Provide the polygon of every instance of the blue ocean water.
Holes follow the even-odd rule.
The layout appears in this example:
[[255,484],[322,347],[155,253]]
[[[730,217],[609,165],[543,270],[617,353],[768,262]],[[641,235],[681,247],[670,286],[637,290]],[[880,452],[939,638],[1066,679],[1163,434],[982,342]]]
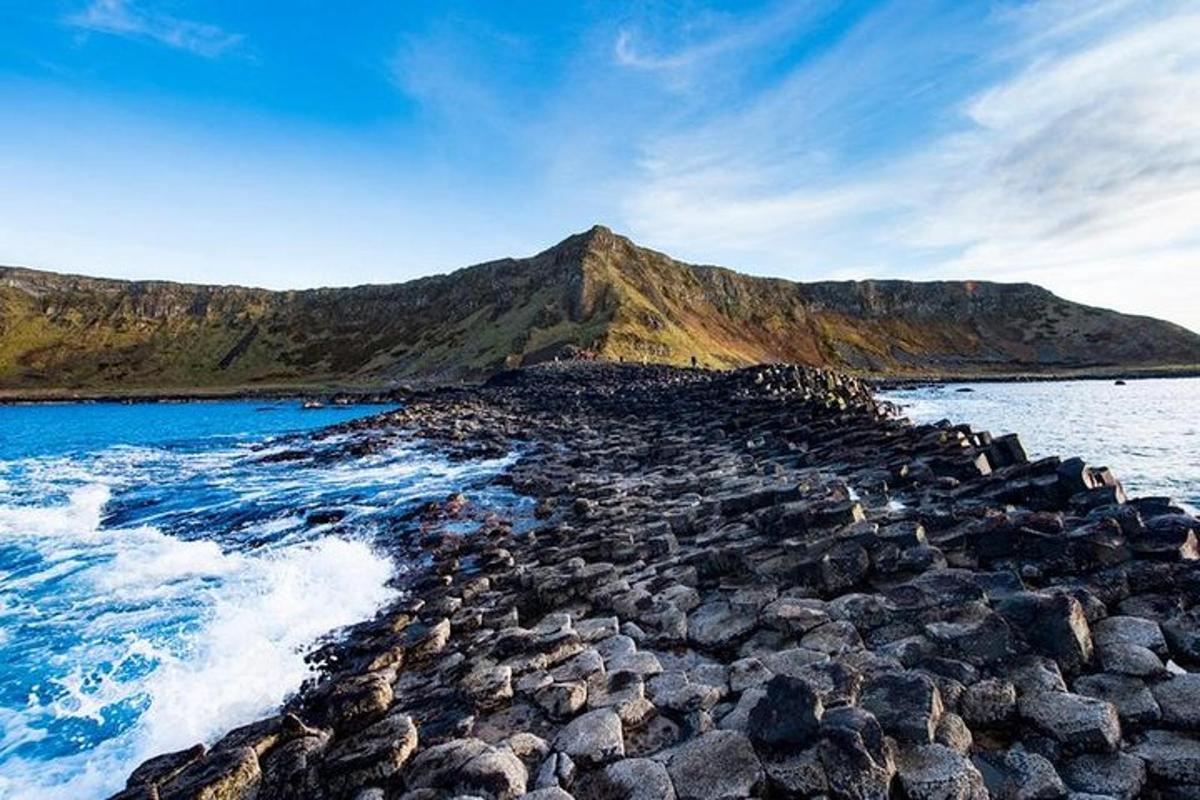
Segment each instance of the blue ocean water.
[[474,485],[504,466],[506,459],[452,464],[428,453],[400,447],[359,459],[313,467],[307,462],[262,463],[261,455],[286,447],[275,437],[377,412],[379,408],[357,407],[302,411],[295,402],[233,402],[0,406],[0,798],[96,798],[120,788],[129,769],[150,755],[211,739],[230,727],[272,712],[310,673],[302,657],[320,636],[368,617],[394,594],[387,583],[396,568],[379,544],[406,531],[402,517],[416,503]]
[[1131,495],[1168,495],[1195,511],[1200,508],[1200,378],[1134,379],[1121,386],[1110,380],[1009,383],[955,383],[884,392],[882,396],[900,405],[903,413],[919,423],[947,419],[996,434],[1018,432],[1030,456],[1080,456],[1090,465],[1110,467]]

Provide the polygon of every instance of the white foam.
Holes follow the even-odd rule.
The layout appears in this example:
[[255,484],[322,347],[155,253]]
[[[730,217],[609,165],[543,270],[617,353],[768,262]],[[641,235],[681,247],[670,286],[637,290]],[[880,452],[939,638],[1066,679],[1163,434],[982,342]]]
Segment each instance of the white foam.
[[[32,696],[26,709],[0,717],[3,746],[8,749],[41,737],[38,720],[69,717],[102,721],[107,707],[122,701],[140,701],[147,706],[131,729],[85,752],[48,761],[7,760],[0,775],[0,797],[13,799],[99,797],[120,788],[127,772],[147,756],[211,740],[227,729],[270,713],[311,673],[303,657],[314,641],[336,628],[367,618],[392,595],[386,585],[393,565],[363,542],[330,537],[278,547],[226,554],[213,541],[182,541],[150,527],[104,531],[98,525],[109,490],[101,484],[74,491],[68,504],[48,507],[0,507],[0,535],[36,546],[55,561],[29,580],[69,574],[64,590],[79,592],[77,613],[86,620],[84,642],[91,636],[124,643],[113,667],[98,677],[86,650],[66,654],[76,667],[53,679],[52,701]],[[132,681],[123,678],[122,666],[130,662],[158,664],[148,676]],[[166,625],[177,617],[187,622],[182,634]]]

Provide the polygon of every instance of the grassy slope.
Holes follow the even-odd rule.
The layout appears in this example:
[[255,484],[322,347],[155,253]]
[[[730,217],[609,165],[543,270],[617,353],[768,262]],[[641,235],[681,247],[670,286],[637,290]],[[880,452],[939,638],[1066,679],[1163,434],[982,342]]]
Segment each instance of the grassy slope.
[[687,266],[597,227],[526,260],[506,259],[404,284],[290,292],[158,283],[125,283],[0,268],[0,391],[207,392],[246,387],[369,386],[398,380],[475,378],[515,364],[551,358],[567,344],[596,351],[602,357],[687,364],[693,354],[712,367],[785,360],[891,375],[1000,374],[1128,370],[1200,364],[1200,337],[1171,324],[1072,304],[1033,286],[977,283],[833,282],[806,284],[745,276],[722,268]]

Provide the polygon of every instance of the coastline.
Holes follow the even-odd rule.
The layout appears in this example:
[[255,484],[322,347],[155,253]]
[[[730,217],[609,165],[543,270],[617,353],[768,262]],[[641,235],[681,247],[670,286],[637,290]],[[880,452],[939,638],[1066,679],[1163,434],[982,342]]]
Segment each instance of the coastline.
[[[908,424],[882,414],[863,382],[814,370],[767,366],[728,373],[577,363],[502,374],[481,387],[412,394],[403,409],[335,427],[355,439],[349,450],[398,438],[421,439],[455,456],[521,449],[520,459],[499,481],[538,502],[533,531],[474,509],[479,529],[467,536],[449,524],[462,509],[457,497],[430,509],[425,535],[399,545],[429,565],[404,577],[407,599],[314,654],[325,674],[298,694],[283,715],[236,730],[209,749],[173,754],[138,768],[121,797],[258,797],[434,798],[455,796],[560,798],[860,795],[901,788],[910,797],[976,797],[1034,764],[1044,779],[1085,783],[1084,760],[1140,765],[1139,790],[1161,782],[1165,746],[1200,762],[1200,745],[1172,722],[1192,679],[1168,676],[1166,664],[1200,661],[1190,606],[1197,598],[1195,526],[1161,499],[1126,499],[1112,476],[1069,459],[1028,462],[1016,437],[993,438],[966,428]],[[1142,658],[1141,691],[1151,697],[1159,716],[1131,718],[1127,705],[1099,692],[1134,658]],[[1130,644],[1110,628],[1159,631],[1149,645]],[[1179,609],[1158,608],[1152,600],[1165,590],[1179,595]],[[1105,617],[1139,620],[1113,627]]]
[[[348,402],[374,403],[395,401],[416,392],[477,387],[487,382],[485,377],[478,380],[439,381],[435,379],[409,380],[390,386],[374,384],[308,383],[244,386],[180,387],[141,387],[125,390],[101,389],[62,389],[0,388],[0,405],[44,403],[126,403],[199,402],[217,400],[302,400],[316,398],[341,398]],[[1200,365],[1164,365],[1145,367],[1099,367],[1066,369],[1050,372],[936,372],[905,374],[882,374],[867,372],[846,372],[875,388],[884,389],[923,384],[1049,382],[1089,380],[1131,380],[1200,377]],[[685,368],[662,365],[670,369]]]

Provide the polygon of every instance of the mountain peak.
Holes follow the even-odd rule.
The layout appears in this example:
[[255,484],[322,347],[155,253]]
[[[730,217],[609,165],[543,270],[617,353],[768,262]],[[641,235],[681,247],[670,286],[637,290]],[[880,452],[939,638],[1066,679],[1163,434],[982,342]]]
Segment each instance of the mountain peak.
[[769,361],[789,361],[880,374],[1013,374],[1200,364],[1200,336],[1170,324],[1081,306],[1028,286],[969,282],[848,281],[799,283],[689,266],[596,224],[529,258],[508,258],[404,284],[286,292],[150,282],[135,283],[0,270],[0,389],[91,389],[272,386],[322,382],[385,383],[399,379],[481,377],[507,367],[577,354],[615,360],[732,366]]

